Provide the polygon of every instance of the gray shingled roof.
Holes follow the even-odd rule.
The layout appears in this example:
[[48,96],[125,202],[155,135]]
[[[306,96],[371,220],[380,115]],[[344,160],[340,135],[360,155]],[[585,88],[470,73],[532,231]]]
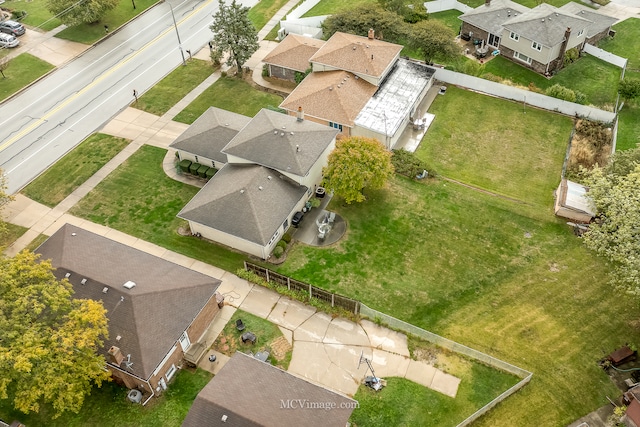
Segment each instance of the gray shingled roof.
[[380,78],[385,71],[403,48],[403,46],[383,41],[341,32],[337,32],[311,57],[310,62],[322,64],[354,73]]
[[459,19],[472,25],[496,35],[500,35],[503,23],[512,17],[518,16],[523,13],[531,9],[509,0],[492,0],[489,5],[484,4],[460,16]]
[[214,107],[210,107],[169,146],[189,153],[215,160],[222,163],[227,163],[226,155],[220,152],[228,143],[241,129],[247,125],[251,118],[239,114]]
[[301,72],[305,72],[310,66],[310,59],[320,48],[325,43],[324,41],[296,34],[290,33],[263,59],[264,63],[283,67]]
[[265,246],[305,194],[308,187],[298,185],[274,170],[258,165],[248,164],[244,165],[228,163],[200,190],[178,214],[181,219],[189,220],[260,245]]
[[[354,408],[342,408],[341,406],[353,406],[356,402],[352,399],[316,385],[242,353],[235,353],[220,371],[199,393],[181,427],[197,427],[217,425],[232,427],[245,427],[258,426],[273,427],[294,426],[317,427],[345,427]],[[282,407],[289,400],[296,400],[296,405],[303,399],[303,408],[287,409]],[[331,409],[311,409],[304,402],[316,404],[322,403],[336,406]],[[226,422],[221,421],[226,414]]]
[[223,150],[224,154],[233,155],[260,165],[298,175],[302,177],[306,175],[322,154],[332,142],[338,134],[338,130],[307,120],[298,121],[296,117],[265,109],[258,112],[247,126],[235,136]]
[[[71,273],[69,279],[75,292],[74,298],[102,300],[109,320],[109,339],[105,341],[102,353],[106,356],[110,346],[118,346],[125,356],[130,353],[133,364],[130,372],[142,378],[147,379],[218,288],[220,281],[72,225],[65,224],[35,251],[41,254],[41,259],[51,259],[53,267],[57,268],[55,275],[60,279]],[[134,281],[136,286],[129,290],[122,286],[128,281]],[[109,291],[103,293],[105,286]],[[82,279],[88,279],[84,285]],[[193,341],[199,337],[190,337]],[[125,363],[120,366],[125,370]],[[120,341],[115,340],[120,335]]]
[[573,2],[569,2],[558,9],[589,20],[593,22],[588,28],[587,33],[587,37],[592,37],[597,34],[609,29],[612,25],[616,23],[617,19],[600,13],[586,6]]
[[380,134],[394,135],[411,111],[418,98],[435,73],[435,69],[419,63],[403,59],[399,59],[395,67],[378,90],[361,111],[355,120],[355,125],[368,128]]
[[566,29],[570,28],[574,34],[582,30],[586,30],[592,23],[591,21],[560,10],[545,3],[542,3],[529,11],[505,21],[502,26],[507,30],[514,32],[525,38],[538,42],[547,47],[553,47],[563,42]]

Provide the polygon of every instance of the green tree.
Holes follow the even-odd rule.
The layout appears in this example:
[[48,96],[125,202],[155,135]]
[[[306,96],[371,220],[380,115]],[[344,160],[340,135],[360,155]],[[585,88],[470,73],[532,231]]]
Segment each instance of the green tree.
[[460,50],[455,41],[455,33],[451,29],[441,22],[433,20],[422,21],[412,25],[409,37],[408,44],[422,54],[426,62],[430,63],[436,59],[446,60],[451,59],[458,55]]
[[384,9],[378,4],[364,4],[327,17],[322,24],[323,34],[326,39],[330,38],[335,32],[343,32],[367,37],[369,29],[374,29],[376,38],[385,40],[391,42],[399,42],[407,33],[408,26],[398,14]]
[[339,196],[344,198],[345,202],[349,204],[354,201],[359,202],[366,200],[363,193],[364,189],[377,189],[382,188],[393,174],[394,170],[391,160],[391,152],[385,149],[383,145],[376,139],[356,136],[340,140],[336,143],[336,147],[329,156],[327,166],[323,169],[324,181],[324,186]]
[[219,0],[219,9],[214,15],[214,20],[210,28],[213,33],[213,50],[212,55],[218,58],[222,58],[225,53],[229,55],[226,63],[229,67],[234,65],[237,67],[238,75],[242,76],[242,66],[259,48],[257,32],[248,15],[250,8],[242,5],[233,0],[230,5],[226,5],[224,0]]
[[93,23],[97,22],[109,11],[118,6],[119,0],[87,0],[80,2],[76,0],[47,0],[47,8],[52,14],[57,15],[60,20],[67,26],[74,26],[85,23]]
[[13,258],[0,257],[0,373],[0,399],[13,399],[13,404],[16,409],[25,413],[38,412],[42,403],[50,404],[55,411],[54,418],[67,410],[78,412],[94,384],[99,385],[111,376],[104,368],[106,364],[104,357],[96,353],[103,344],[103,338],[108,336],[106,312],[101,302],[91,300],[73,299],[72,287],[66,279],[59,281],[54,277],[50,262],[38,262],[38,256],[28,251],[22,251]]
[[623,99],[628,100],[632,100],[640,98],[640,79],[629,78],[625,78],[619,82],[618,87],[618,91]]
[[586,246],[611,261],[615,268],[611,283],[635,295],[640,295],[640,164],[636,163],[634,167],[626,174],[617,174],[598,167],[586,173],[586,183],[589,187],[588,197],[592,200],[597,209],[598,215],[595,222],[583,236]]

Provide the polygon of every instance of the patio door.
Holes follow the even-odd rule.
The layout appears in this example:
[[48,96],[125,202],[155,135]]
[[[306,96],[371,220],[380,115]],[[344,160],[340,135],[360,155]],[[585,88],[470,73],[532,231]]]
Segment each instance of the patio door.
[[489,34],[488,44],[491,46],[495,47],[499,47],[500,39],[500,37],[493,34]]
[[185,353],[189,347],[191,344],[188,336],[186,330],[181,336],[179,340],[182,348]]

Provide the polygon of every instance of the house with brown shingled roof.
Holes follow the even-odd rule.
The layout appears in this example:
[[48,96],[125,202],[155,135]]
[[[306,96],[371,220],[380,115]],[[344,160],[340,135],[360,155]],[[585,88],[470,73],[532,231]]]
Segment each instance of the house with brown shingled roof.
[[97,350],[106,357],[107,366],[116,382],[129,388],[143,391],[144,403],[167,387],[177,371],[182,365],[185,353],[200,340],[219,310],[216,292],[221,281],[70,224],[65,224],[36,250],[43,260],[49,259],[55,269],[54,274],[59,280],[66,278],[72,285],[75,298],[101,301],[107,312],[109,337],[104,340],[104,347]]
[[358,402],[348,397],[312,383],[243,353],[236,352],[214,378],[199,392],[181,427],[197,427],[218,425],[233,427],[270,427],[293,426],[318,427],[344,427],[349,425],[348,421],[354,409],[358,407]]
[[322,168],[326,166],[329,153],[334,149],[338,131],[301,117],[295,117],[264,108],[236,134],[222,150],[228,161],[176,216],[189,222],[191,231],[211,240],[264,259],[268,258],[281,237],[290,226],[293,215],[303,208],[322,178]]
[[269,76],[295,82],[296,77],[296,73],[305,73],[310,67],[310,58],[326,43],[322,40],[291,33],[284,38],[263,60],[268,68]]

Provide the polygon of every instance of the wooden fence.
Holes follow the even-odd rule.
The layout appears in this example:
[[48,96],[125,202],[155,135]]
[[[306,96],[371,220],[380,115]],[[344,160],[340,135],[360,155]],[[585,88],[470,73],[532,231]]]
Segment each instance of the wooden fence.
[[359,314],[360,310],[360,302],[344,296],[330,292],[307,283],[296,280],[271,270],[245,261],[244,264],[246,271],[250,271],[263,278],[267,281],[285,287],[290,290],[303,292],[308,294],[310,298],[314,298],[325,302],[331,305],[331,307],[340,307],[355,314]]

